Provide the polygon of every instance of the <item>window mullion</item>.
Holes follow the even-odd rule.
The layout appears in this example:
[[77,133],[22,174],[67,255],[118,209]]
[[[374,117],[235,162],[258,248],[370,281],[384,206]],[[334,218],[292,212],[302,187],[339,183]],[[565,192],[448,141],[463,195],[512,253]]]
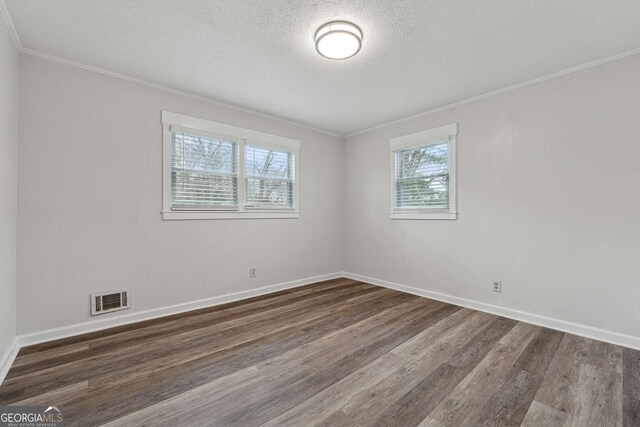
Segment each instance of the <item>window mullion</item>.
[[239,211],[241,212],[245,211],[246,201],[246,173],[245,150],[246,140],[243,139],[239,142],[238,147],[239,151],[238,158],[238,162],[239,162],[237,171],[238,173],[238,197]]
[[[283,152],[297,153],[300,142],[292,139],[164,111],[162,115],[163,133],[163,219],[218,219],[245,218],[298,218],[297,203],[291,196],[298,186],[296,175],[284,180],[277,176],[259,176],[256,180],[265,182],[264,197],[261,193],[255,195],[257,207],[249,206],[254,199],[252,178],[247,164],[251,141],[259,141],[264,147],[279,153],[277,165],[267,168],[272,173],[271,169],[286,167],[281,158]],[[230,164],[230,143],[233,144],[233,160]],[[289,174],[293,175],[293,159],[290,159]],[[289,207],[282,198],[289,193]],[[218,150],[218,145],[224,146]]]
[[455,172],[455,138],[457,134],[457,124],[454,123],[434,129],[390,139],[391,159],[391,219],[456,219]]

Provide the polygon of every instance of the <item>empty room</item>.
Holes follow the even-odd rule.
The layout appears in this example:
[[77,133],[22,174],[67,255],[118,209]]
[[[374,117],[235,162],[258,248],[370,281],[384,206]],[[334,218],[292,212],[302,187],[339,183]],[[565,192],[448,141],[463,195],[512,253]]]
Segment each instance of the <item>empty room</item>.
[[123,426],[595,426],[640,426],[640,1],[627,0],[0,0],[0,427]]

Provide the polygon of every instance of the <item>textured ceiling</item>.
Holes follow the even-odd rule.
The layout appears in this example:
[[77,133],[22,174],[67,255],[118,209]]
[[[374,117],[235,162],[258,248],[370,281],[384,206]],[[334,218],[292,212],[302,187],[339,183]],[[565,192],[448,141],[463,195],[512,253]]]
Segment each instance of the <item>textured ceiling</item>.
[[[23,47],[48,54],[317,127],[342,135],[624,52],[640,48],[640,0],[359,0],[355,1],[281,0],[58,0],[5,0]],[[363,48],[357,56],[345,61],[331,61],[318,56],[313,47],[313,33],[321,24],[334,19],[351,20],[364,30]]]

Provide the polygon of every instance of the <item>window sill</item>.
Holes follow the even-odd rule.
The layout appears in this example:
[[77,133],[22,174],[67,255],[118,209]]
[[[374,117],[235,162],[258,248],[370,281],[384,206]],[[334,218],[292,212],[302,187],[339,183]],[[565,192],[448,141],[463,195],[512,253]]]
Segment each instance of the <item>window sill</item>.
[[299,218],[299,211],[282,211],[278,212],[270,211],[245,211],[241,212],[235,211],[162,211],[162,216],[163,220],[211,220],[246,219],[295,219]]
[[457,220],[457,213],[453,212],[434,212],[430,213],[426,212],[392,212],[390,216],[391,220]]

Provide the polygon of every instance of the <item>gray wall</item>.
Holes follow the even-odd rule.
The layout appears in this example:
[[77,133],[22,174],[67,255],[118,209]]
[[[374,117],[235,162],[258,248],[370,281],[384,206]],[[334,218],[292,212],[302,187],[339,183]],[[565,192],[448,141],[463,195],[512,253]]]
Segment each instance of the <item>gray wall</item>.
[[[18,324],[20,333],[29,333],[91,320],[89,313],[89,293],[123,287],[132,289],[133,310],[101,316],[114,316],[237,292],[343,270],[344,255],[343,144],[340,139],[292,125],[63,65],[23,54],[21,58],[20,95],[18,296]],[[162,221],[162,140],[161,109],[301,140],[300,159],[300,219],[173,221]],[[257,278],[249,279],[248,267],[257,267]]]
[[[128,286],[133,290],[135,312],[343,270],[353,273],[537,315],[640,337],[640,169],[637,164],[640,157],[640,55],[631,57],[432,114],[423,115],[342,140],[310,130],[62,65],[27,55],[21,55],[18,258],[19,333],[28,333],[90,320],[87,297],[90,292]],[[160,111],[164,109],[301,140],[301,216],[300,220],[204,221],[161,221],[161,138]],[[453,122],[458,122],[458,221],[393,221],[389,219],[389,139]],[[492,279],[503,280],[503,293],[493,293],[490,289]],[[248,279],[249,265],[258,268],[258,279]]]
[[16,336],[16,202],[18,107],[18,54],[4,21],[0,17],[0,361]]
[[[357,274],[463,298],[635,336],[640,336],[640,95],[640,54],[624,59],[432,114],[425,115],[348,138],[346,142],[346,270]],[[390,221],[389,139],[454,122],[459,123],[458,148],[458,221]],[[502,293],[491,293],[491,281],[502,279]]]

